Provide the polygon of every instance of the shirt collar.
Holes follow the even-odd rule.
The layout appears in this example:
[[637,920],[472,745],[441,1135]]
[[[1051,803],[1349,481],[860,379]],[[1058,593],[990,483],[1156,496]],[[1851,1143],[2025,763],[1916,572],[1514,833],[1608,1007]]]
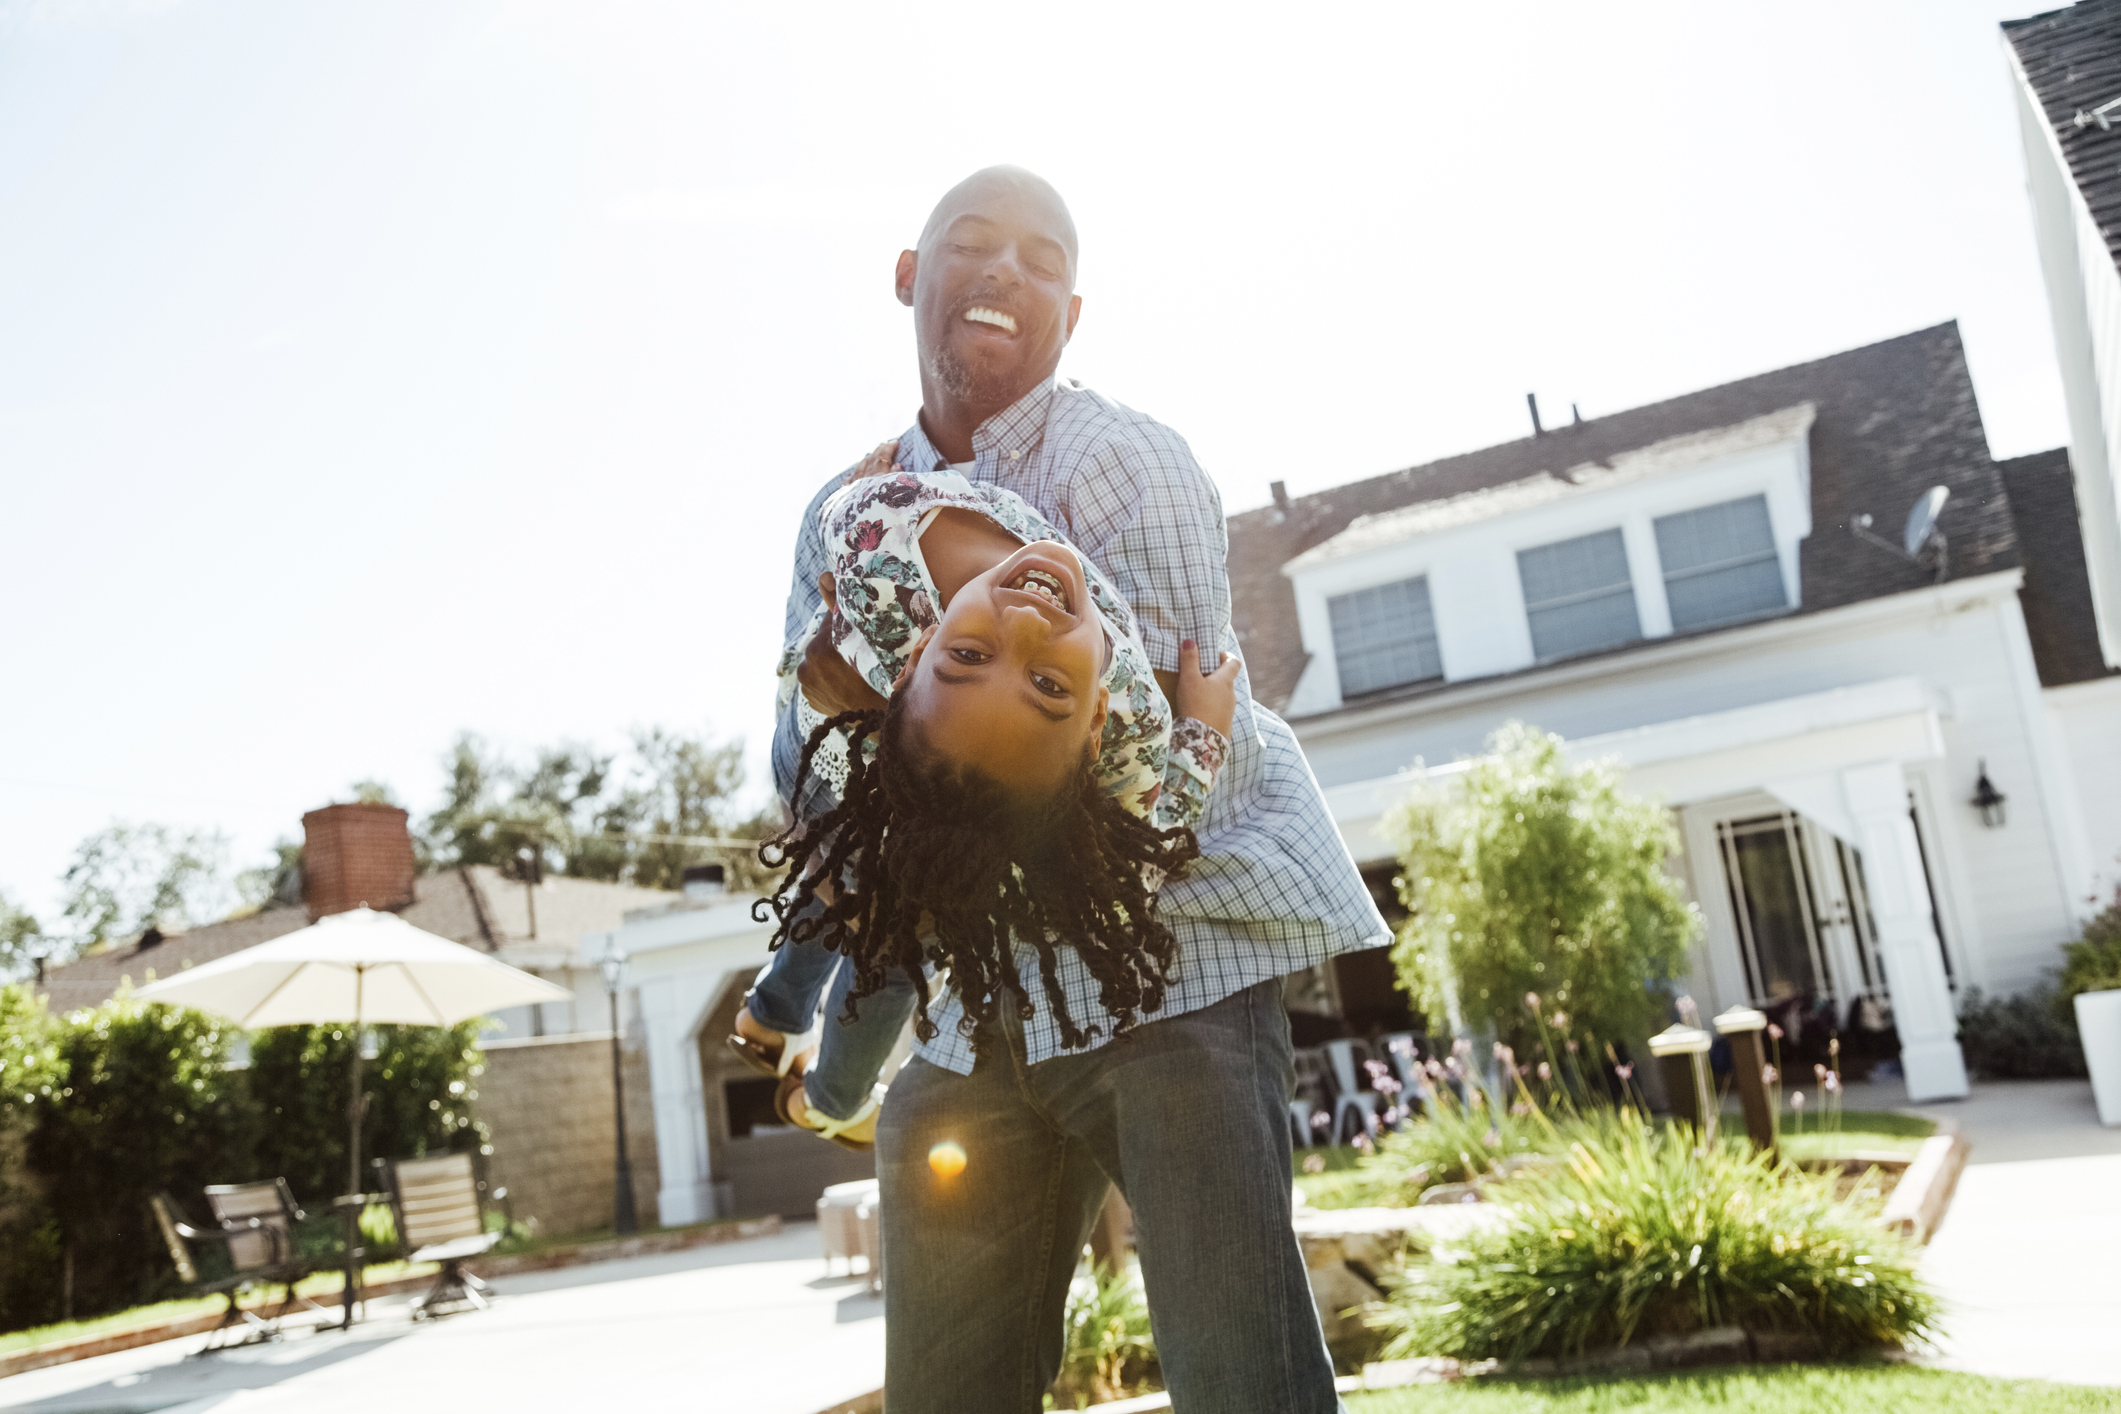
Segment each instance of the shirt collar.
[[[978,426],[973,437],[974,461],[984,466],[1017,463],[1034,456],[1042,446],[1046,425],[1057,382],[1051,378]],[[930,442],[916,417],[915,423],[900,439],[898,461],[909,473],[926,474],[947,461]]]

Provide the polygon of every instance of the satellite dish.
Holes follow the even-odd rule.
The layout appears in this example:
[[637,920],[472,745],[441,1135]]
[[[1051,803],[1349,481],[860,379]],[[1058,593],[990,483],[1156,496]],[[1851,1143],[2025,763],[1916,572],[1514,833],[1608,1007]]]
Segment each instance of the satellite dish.
[[1949,496],[1948,487],[1940,485],[1933,487],[1910,509],[1905,526],[1903,541],[1904,553],[1911,558],[1917,557],[1935,532],[1938,517]]

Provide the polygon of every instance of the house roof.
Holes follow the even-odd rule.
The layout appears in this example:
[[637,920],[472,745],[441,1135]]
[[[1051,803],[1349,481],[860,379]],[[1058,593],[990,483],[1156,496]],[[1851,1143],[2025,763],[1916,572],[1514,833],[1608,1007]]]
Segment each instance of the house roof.
[[[426,931],[488,952],[532,941],[571,944],[583,934],[616,930],[627,911],[674,900],[675,893],[595,880],[552,876],[535,887],[536,930],[531,932],[532,889],[483,864],[423,875],[415,881],[415,901],[398,911],[400,917]],[[279,906],[172,934],[145,948],[132,941],[49,970],[42,991],[55,1011],[94,1006],[108,999],[127,977],[136,986],[144,984],[150,970],[160,977],[255,946],[309,925],[306,908]]]
[[1998,462],[2007,491],[2024,563],[2024,581],[2020,597],[2042,686],[2053,687],[2109,676],[2098,639],[2075,495],[2075,483],[2066,448]]
[[[2110,256],[2121,266],[2121,104],[2107,114],[2107,128],[2090,119],[2092,111],[2121,97],[2121,0],[2084,0],[2074,6],[2004,23],[2002,27],[2063,154],[2076,185],[2106,241]],[[2080,125],[2079,113],[2089,120]]]
[[1293,587],[1280,570],[1285,564],[1347,530],[1356,520],[1558,475],[1583,464],[1610,465],[1646,448],[1812,404],[1815,416],[1809,435],[1813,529],[1801,549],[1802,613],[1923,587],[1932,573],[1858,540],[1846,530],[1852,516],[1868,512],[1890,527],[1933,484],[1951,488],[1939,525],[1948,538],[1950,578],[1964,578],[2019,566],[2018,540],[2001,476],[1988,448],[1956,323],[1947,323],[1868,346],[1473,452],[1377,476],[1231,517],[1229,563],[1235,620],[1256,698],[1277,710],[1285,704],[1305,665]]

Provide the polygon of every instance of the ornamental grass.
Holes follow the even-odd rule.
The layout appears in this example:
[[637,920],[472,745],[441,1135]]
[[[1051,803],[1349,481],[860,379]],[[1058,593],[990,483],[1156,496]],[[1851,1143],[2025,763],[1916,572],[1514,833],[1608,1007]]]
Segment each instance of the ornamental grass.
[[1879,1188],[1866,1183],[1844,1197],[1830,1178],[1810,1175],[1732,1140],[1702,1150],[1687,1127],[1652,1128],[1625,1106],[1605,1119],[1573,1123],[1564,1162],[1525,1170],[1499,1182],[1490,1192],[1504,1218],[1409,1267],[1376,1322],[1389,1338],[1385,1358],[1426,1355],[1509,1360],[1572,1356],[1660,1336],[1724,1327],[1809,1335],[1828,1353],[1924,1341],[1932,1335],[1938,1302],[1915,1273],[1915,1250],[1877,1224]]

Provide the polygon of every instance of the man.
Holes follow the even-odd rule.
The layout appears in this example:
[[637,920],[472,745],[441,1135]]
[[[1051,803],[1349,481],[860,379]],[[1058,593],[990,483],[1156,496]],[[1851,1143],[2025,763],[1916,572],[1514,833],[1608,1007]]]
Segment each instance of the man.
[[[895,1078],[877,1134],[890,1279],[886,1283],[889,1414],[1037,1409],[1059,1363],[1066,1289],[1109,1183],[1131,1204],[1161,1363],[1176,1411],[1310,1413],[1339,1407],[1300,1252],[1292,1234],[1286,1106],[1293,1066],[1279,979],[1339,953],[1389,941],[1288,726],[1253,703],[1241,674],[1232,752],[1198,831],[1203,857],[1163,889],[1159,904],[1181,951],[1163,1009],[1116,1043],[1106,1023],[1085,1049],[1066,1051],[1042,997],[1024,998],[1029,1020],[1004,1006],[1002,1036],[975,1062],[953,998],[933,1010],[940,1031]],[[1062,527],[1128,598],[1168,692],[1186,639],[1234,650],[1219,494],[1176,433],[1055,373],[1079,314],[1076,229],[1057,192],[1028,171],[996,167],[974,174],[941,199],[914,249],[899,254],[895,292],[914,312],[923,401],[918,421],[900,439],[896,460],[915,473],[946,463],[1017,492]],[[821,639],[809,644],[799,676],[812,707],[828,714],[880,701]],[[786,632],[794,640],[818,606],[825,565],[816,513],[837,477],[812,502],[798,541]],[[1064,946],[1061,977],[1074,1016],[1103,1020],[1093,980]],[[777,783],[788,796],[803,742],[791,702],[773,744]],[[963,1150],[964,1166],[930,1160],[948,1144]],[[1019,941],[1021,972],[1033,976],[1030,946]]]

